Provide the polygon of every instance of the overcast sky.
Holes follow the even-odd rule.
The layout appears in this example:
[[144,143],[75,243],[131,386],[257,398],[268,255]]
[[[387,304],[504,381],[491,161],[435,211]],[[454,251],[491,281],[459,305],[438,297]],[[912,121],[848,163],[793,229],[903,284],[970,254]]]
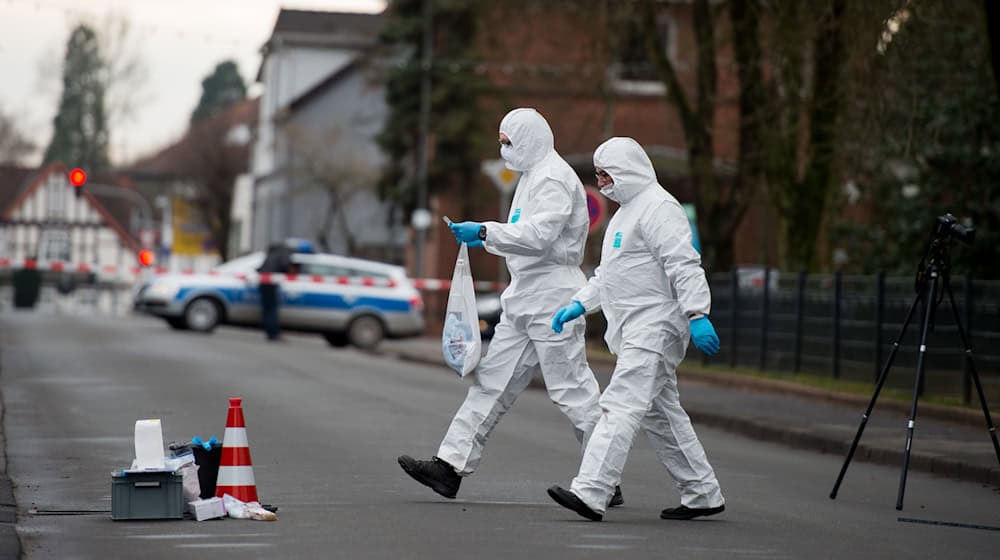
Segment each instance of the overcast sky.
[[70,30],[77,22],[86,21],[99,27],[112,15],[128,18],[132,27],[130,44],[139,52],[147,74],[144,85],[134,98],[141,101],[133,119],[119,124],[112,131],[112,158],[117,164],[154,151],[182,134],[201,93],[201,80],[222,60],[235,59],[245,82],[254,80],[260,61],[259,49],[269,36],[280,7],[336,11],[378,12],[385,6],[383,0],[0,0],[0,111],[15,115],[22,130],[44,150],[51,137],[51,123],[56,111],[61,85],[58,73]]

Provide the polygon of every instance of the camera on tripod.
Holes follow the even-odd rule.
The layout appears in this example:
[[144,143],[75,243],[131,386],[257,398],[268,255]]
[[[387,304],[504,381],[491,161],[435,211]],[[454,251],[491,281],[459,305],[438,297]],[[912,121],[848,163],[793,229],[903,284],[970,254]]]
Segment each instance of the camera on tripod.
[[950,240],[955,239],[970,246],[975,240],[975,228],[961,225],[953,215],[947,213],[936,218],[924,255],[917,270],[915,287],[917,294],[908,311],[888,358],[880,371],[876,386],[829,498],[835,499],[863,432],[911,321],[920,303],[924,304],[916,368],[916,378],[910,410],[901,476],[897,496],[896,509],[901,511],[902,507],[916,416],[918,398],[923,381],[928,335],[933,328],[935,309],[947,296],[957,330],[962,341],[966,363],[977,391],[997,459],[1000,463],[1000,443],[986,401],[979,375],[973,362],[971,349],[950,284]]
[[935,223],[933,230],[933,237],[941,239],[945,239],[951,237],[967,245],[971,245],[975,240],[975,229],[958,223],[957,219],[949,213],[937,217]]

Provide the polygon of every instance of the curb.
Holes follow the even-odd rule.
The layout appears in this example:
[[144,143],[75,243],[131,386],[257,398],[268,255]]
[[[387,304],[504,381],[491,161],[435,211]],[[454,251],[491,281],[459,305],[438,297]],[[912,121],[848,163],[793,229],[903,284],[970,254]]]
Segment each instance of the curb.
[[12,481],[7,472],[8,465],[6,453],[5,416],[2,394],[0,394],[0,557],[11,558],[20,558],[22,553],[21,541],[16,529],[17,519],[17,506]]
[[[781,444],[793,448],[845,456],[849,448],[849,442],[811,431],[789,427],[778,428],[770,424],[691,407],[684,407],[694,422],[754,439]],[[779,380],[763,379],[723,373],[685,370],[681,368],[682,375],[690,375],[690,380],[789,394],[823,400],[866,406],[871,398],[836,393]],[[909,468],[941,476],[1000,487],[1000,469],[968,464],[945,457],[911,450]],[[852,460],[897,467],[902,464],[904,454],[901,450],[871,447],[860,442]],[[921,403],[920,413],[940,419],[968,423],[975,419],[977,424],[986,422],[980,412],[977,417],[974,411],[953,410],[949,408]],[[445,367],[443,359],[416,352],[399,350],[380,353],[406,361]],[[909,407],[903,403],[885,400],[884,404],[909,413]],[[535,388],[544,388],[544,381],[536,375],[528,386]],[[588,359],[593,362],[614,363],[606,359]],[[955,412],[964,413],[956,416]]]
[[[798,449],[814,451],[845,457],[849,449],[849,442],[807,430],[791,428],[781,428],[755,421],[727,416],[694,408],[685,408],[695,423],[710,426],[758,440],[781,444]],[[945,477],[990,485],[1000,489],[1000,469],[968,464],[945,457],[911,450],[909,468]],[[901,466],[904,456],[902,450],[872,447],[859,442],[852,460],[888,466]]]
[[[871,397],[837,392],[802,385],[789,381],[760,378],[732,373],[719,372],[681,367],[678,372],[693,380],[744,388],[798,396],[857,406],[859,412],[863,412],[869,403]],[[945,406],[921,401],[918,409],[920,416],[983,428],[987,426],[982,410]],[[875,407],[910,414],[910,403],[888,399],[880,396]]]

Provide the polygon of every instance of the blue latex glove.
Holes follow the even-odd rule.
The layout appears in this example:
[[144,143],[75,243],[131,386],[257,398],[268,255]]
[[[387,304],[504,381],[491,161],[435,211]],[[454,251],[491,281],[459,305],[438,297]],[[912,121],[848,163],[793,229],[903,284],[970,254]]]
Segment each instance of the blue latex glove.
[[552,322],[552,328],[554,332],[561,333],[563,329],[563,325],[567,322],[571,321],[583,315],[585,312],[583,305],[579,302],[574,300],[574,301],[558,310],[554,316]]
[[459,243],[463,242],[471,244],[472,243],[479,240],[479,231],[482,224],[478,222],[472,222],[469,221],[465,222],[452,223],[449,227]]
[[[483,245],[483,241],[479,239],[475,241],[467,243],[467,247],[472,248],[482,247]],[[459,241],[458,244],[461,245],[461,241]]]
[[711,355],[717,353],[720,348],[720,341],[714,327],[707,316],[703,316],[690,322],[690,328],[692,340],[696,347],[706,354]]
[[201,446],[207,451],[211,450],[213,444],[217,444],[218,440],[214,436],[210,438],[207,442],[202,441],[200,437],[196,436],[192,438],[191,443],[196,446]]

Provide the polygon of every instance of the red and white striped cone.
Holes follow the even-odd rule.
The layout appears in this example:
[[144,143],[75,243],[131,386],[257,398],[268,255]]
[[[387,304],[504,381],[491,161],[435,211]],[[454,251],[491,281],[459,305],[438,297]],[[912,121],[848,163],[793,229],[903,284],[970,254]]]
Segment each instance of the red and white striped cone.
[[244,502],[250,502],[259,501],[256,488],[242,407],[240,398],[230,398],[229,406],[223,443],[222,455],[217,480],[216,497],[220,497],[224,494],[228,494]]

